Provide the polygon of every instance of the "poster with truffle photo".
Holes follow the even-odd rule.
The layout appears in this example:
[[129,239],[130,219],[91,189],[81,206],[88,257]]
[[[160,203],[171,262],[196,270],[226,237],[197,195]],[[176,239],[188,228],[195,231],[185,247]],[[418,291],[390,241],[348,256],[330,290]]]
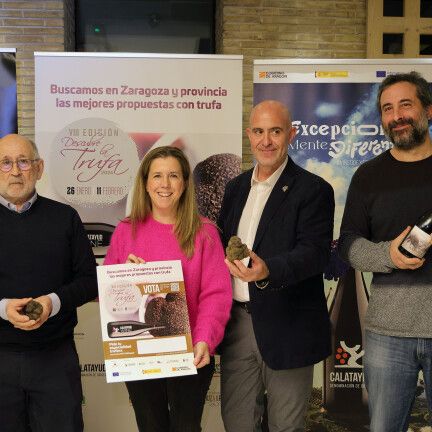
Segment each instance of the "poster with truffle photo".
[[[193,173],[200,213],[215,222],[219,211],[226,183],[241,172],[242,124],[242,55],[220,55],[78,52],[35,52],[35,139],[45,163],[44,175],[38,183],[38,194],[72,205],[76,209],[82,220],[98,264],[102,265],[115,226],[129,214],[133,183],[139,164],[150,149],[162,146],[177,146],[185,152]],[[79,308],[75,338],[82,368],[84,421],[88,432],[134,430],[135,421],[125,385],[106,385],[99,326],[99,305],[94,301]],[[204,432],[220,432],[214,425],[221,423],[218,406],[209,405],[210,418],[219,418],[203,428]]]
[[102,336],[107,383],[197,374],[196,369],[193,363],[193,351],[181,262],[176,260],[168,261],[149,262],[144,264],[126,264],[103,266],[97,268]]
[[242,107],[241,90],[242,69],[240,56],[163,55],[104,53],[35,53],[36,141],[45,162],[45,174],[38,187],[44,195],[69,204],[76,208],[84,223],[96,257],[101,265],[115,225],[128,214],[134,179],[140,163],[147,152],[156,147],[171,146],[183,149],[193,170],[200,213],[215,222],[219,211],[226,183],[241,172]]

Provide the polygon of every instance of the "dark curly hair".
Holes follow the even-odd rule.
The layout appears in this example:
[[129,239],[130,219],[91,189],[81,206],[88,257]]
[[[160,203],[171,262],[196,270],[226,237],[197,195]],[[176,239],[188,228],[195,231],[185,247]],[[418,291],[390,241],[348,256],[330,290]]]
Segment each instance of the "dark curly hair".
[[376,105],[379,113],[381,114],[381,108],[380,101],[382,93],[384,90],[393,85],[400,82],[407,82],[413,84],[416,88],[417,97],[418,97],[424,109],[432,105],[432,98],[431,89],[429,84],[417,71],[412,71],[408,73],[403,73],[393,74],[388,76],[383,80],[378,89]]

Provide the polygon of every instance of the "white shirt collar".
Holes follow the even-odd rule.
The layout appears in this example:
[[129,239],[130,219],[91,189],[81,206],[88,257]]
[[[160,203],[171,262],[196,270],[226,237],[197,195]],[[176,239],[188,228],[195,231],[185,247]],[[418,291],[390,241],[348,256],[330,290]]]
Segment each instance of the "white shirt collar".
[[255,165],[252,175],[251,180],[251,187],[255,184],[262,184],[268,186],[272,188],[274,187],[282,172],[285,168],[288,162],[288,156],[285,160],[277,170],[269,177],[265,180],[263,181],[259,181],[257,177],[258,169],[258,165],[259,164]]

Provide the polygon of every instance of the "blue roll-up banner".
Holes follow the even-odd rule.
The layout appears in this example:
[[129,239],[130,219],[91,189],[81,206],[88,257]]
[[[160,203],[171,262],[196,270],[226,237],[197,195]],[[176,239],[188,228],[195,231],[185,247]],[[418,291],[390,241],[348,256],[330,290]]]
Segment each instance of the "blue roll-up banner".
[[17,133],[18,128],[17,123],[17,94],[16,71],[16,50],[13,48],[0,48],[0,138],[11,133]]
[[[325,362],[315,367],[313,392],[307,416],[307,431],[368,431],[367,393],[364,386],[363,365],[363,324],[368,302],[371,275],[352,271],[337,258],[336,249],[347,190],[353,173],[360,164],[380,154],[393,146],[384,134],[376,107],[377,88],[382,80],[390,74],[415,70],[421,73],[428,81],[432,83],[432,59],[352,60],[310,60],[255,60],[254,65],[254,104],[266,99],[274,99],[285,103],[290,109],[297,134],[289,148],[289,154],[295,162],[308,170],[321,176],[332,184],[335,191],[336,206],[334,240],[332,246],[332,260],[326,274],[326,293],[333,330],[333,353]],[[420,377],[416,401],[411,419],[411,430],[416,431],[427,425],[427,405],[422,377]]]

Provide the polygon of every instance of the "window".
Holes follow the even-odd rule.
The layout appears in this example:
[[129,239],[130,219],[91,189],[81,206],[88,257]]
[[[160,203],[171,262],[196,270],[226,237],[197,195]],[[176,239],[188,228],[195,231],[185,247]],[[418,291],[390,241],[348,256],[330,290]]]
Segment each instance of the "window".
[[161,0],[157,1],[139,0],[76,0],[76,51],[135,52],[164,53],[201,53],[206,54],[215,52],[214,33],[215,0]]
[[407,58],[432,57],[432,0],[368,0],[368,19],[367,26],[368,30],[367,49],[367,58]]

